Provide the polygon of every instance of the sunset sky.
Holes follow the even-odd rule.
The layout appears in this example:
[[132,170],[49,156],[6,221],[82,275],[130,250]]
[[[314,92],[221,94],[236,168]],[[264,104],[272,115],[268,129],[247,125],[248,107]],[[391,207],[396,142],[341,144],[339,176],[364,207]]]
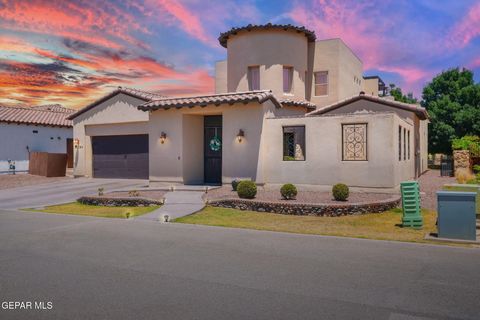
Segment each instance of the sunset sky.
[[217,36],[230,28],[249,24],[278,23],[290,23],[304,26],[315,31],[318,39],[340,37],[363,60],[365,75],[380,75],[387,84],[393,82],[420,98],[423,85],[441,71],[453,67],[465,67],[474,71],[476,81],[480,81],[480,1],[466,0],[370,1],[336,1],[332,0],[288,1],[171,0],[77,1],[17,1],[0,0],[0,104],[15,105],[31,105],[58,103],[74,108],[80,108],[120,85],[162,93],[167,95],[213,93],[214,61],[226,59],[226,49],[218,45]]

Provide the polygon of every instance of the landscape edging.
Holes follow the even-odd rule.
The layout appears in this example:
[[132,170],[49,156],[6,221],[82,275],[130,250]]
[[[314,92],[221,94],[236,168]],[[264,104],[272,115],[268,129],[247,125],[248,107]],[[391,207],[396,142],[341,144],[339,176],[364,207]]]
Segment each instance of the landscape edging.
[[147,198],[139,197],[132,198],[118,197],[93,196],[92,196],[83,196],[76,200],[80,203],[89,205],[108,206],[123,206],[142,207],[162,205],[164,201]]
[[369,213],[377,213],[386,211],[398,207],[401,199],[399,195],[389,199],[366,203],[336,204],[287,203],[283,202],[273,202],[254,200],[232,198],[228,199],[209,200],[208,205],[216,207],[230,208],[235,209],[291,215],[329,216],[331,217],[347,215],[355,215]]

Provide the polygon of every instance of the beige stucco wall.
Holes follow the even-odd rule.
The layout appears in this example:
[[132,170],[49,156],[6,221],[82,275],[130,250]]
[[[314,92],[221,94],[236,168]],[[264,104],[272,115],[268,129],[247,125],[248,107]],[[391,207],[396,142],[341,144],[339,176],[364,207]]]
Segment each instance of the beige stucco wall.
[[79,139],[80,147],[74,150],[74,176],[92,176],[92,155],[91,136],[100,135],[115,135],[138,134],[144,134],[148,133],[147,127],[148,117],[148,113],[138,110],[137,106],[145,102],[124,94],[119,94],[98,105],[94,108],[80,115],[73,120],[74,125],[73,130],[73,139]]
[[224,61],[217,61],[215,64],[215,93],[226,93],[228,89],[227,86],[227,60],[222,60]]
[[331,111],[326,114],[331,115],[349,114],[358,113],[365,113],[392,112],[397,114],[399,118],[405,120],[413,126],[412,133],[412,143],[412,152],[415,152],[418,158],[417,163],[417,176],[427,170],[428,162],[428,120],[420,120],[416,114],[410,111],[395,108],[382,104],[364,100],[360,100]]
[[[354,76],[362,80],[362,74],[363,64],[345,43],[340,39],[329,39],[314,42],[309,44],[309,53],[308,84],[310,88],[307,98],[310,96],[310,100],[318,106],[316,107],[322,107],[357,94],[361,91],[361,84],[354,83]],[[314,72],[318,71],[328,71],[328,94],[324,96],[315,96]]]
[[[222,115],[223,122],[222,143],[222,182],[228,183],[235,178],[252,179],[260,183],[263,179],[262,159],[263,151],[263,145],[268,142],[263,139],[263,132],[264,122],[268,118],[278,116],[291,116],[304,114],[305,110],[301,108],[277,108],[268,100],[264,104],[255,103],[200,107],[163,110],[154,111],[150,115],[149,127],[150,167],[150,180],[192,184],[203,182],[203,115]],[[236,136],[241,128],[246,133],[240,144]],[[159,139],[161,132],[167,133],[167,138],[164,144],[160,143]]]
[[[312,117],[275,118],[267,119],[263,134],[266,141],[264,152],[264,182],[276,184],[287,183],[314,185],[331,185],[342,182],[350,186],[369,187],[380,187],[391,188],[396,187],[396,180],[392,173],[396,170],[394,136],[392,129],[394,122],[398,117],[392,113],[379,114],[357,115],[345,115],[322,117]],[[342,161],[342,124],[348,123],[368,123],[368,130],[368,161]],[[282,146],[282,126],[304,125],[306,138],[306,161],[283,161]]]
[[429,120],[425,120],[420,122],[420,146],[421,168],[421,174],[428,170],[428,125],[430,121]]
[[362,90],[362,86],[363,78],[362,74],[363,70],[363,63],[344,42],[340,40],[338,43],[339,51],[339,70],[338,91],[338,95],[339,101],[359,94]]
[[372,78],[370,79],[363,79],[362,89],[366,94],[374,96],[378,96],[378,92],[379,82],[377,78]]
[[[415,139],[415,133],[414,122],[410,119],[406,119],[398,117],[395,117],[393,126],[394,142],[395,145],[394,150],[394,160],[395,164],[393,172],[392,172],[395,179],[395,184],[398,185],[403,181],[412,180],[416,178],[415,173],[415,146],[416,148]],[[406,144],[407,152],[407,158],[405,161],[403,155],[404,154],[403,147],[403,129],[410,131],[410,159],[408,159],[408,143]],[[402,143],[400,147],[402,148],[402,158],[403,159],[399,160],[399,126],[403,127],[402,128],[402,135],[401,139]]]
[[[286,96],[301,99],[305,99],[305,73],[307,69],[308,42],[306,37],[302,33],[288,32],[277,30],[259,30],[250,32],[241,32],[228,40],[227,56],[228,82],[227,88],[229,92],[240,91],[248,91],[248,86],[247,71],[249,66],[260,66],[260,89],[271,90],[279,98]],[[292,91],[291,95],[284,95],[283,90],[283,65],[293,67],[293,74]]]
[[203,174],[204,170],[204,137],[203,133],[204,127],[204,118],[200,115],[183,114],[182,118],[183,136],[183,148],[182,152],[183,164],[183,182],[186,184],[199,184],[203,183],[204,178]]

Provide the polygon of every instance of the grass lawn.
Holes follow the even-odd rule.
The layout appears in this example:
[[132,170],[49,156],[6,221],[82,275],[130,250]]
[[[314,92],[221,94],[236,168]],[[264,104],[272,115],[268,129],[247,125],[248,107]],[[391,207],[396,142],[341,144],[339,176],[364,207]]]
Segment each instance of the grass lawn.
[[423,229],[418,230],[400,227],[402,213],[401,209],[395,209],[382,213],[333,217],[299,216],[257,212],[215,207],[207,207],[199,213],[177,219],[174,222],[184,223],[263,230],[308,234],[328,235],[350,237],[389,240],[417,242],[430,242],[424,239],[425,233],[436,232],[436,212],[423,209],[424,225]]
[[89,216],[99,217],[114,218],[127,218],[127,213],[132,217],[142,215],[150,212],[159,208],[159,206],[143,207],[113,207],[103,206],[87,205],[76,202],[71,202],[73,203],[69,203],[58,205],[49,206],[42,209],[23,209],[29,211],[51,213],[67,214]]

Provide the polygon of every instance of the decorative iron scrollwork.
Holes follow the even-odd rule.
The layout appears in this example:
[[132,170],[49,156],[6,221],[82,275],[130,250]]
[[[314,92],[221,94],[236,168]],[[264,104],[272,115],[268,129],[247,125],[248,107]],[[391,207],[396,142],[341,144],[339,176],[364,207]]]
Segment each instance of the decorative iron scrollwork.
[[343,161],[363,161],[367,160],[367,124],[343,124]]

